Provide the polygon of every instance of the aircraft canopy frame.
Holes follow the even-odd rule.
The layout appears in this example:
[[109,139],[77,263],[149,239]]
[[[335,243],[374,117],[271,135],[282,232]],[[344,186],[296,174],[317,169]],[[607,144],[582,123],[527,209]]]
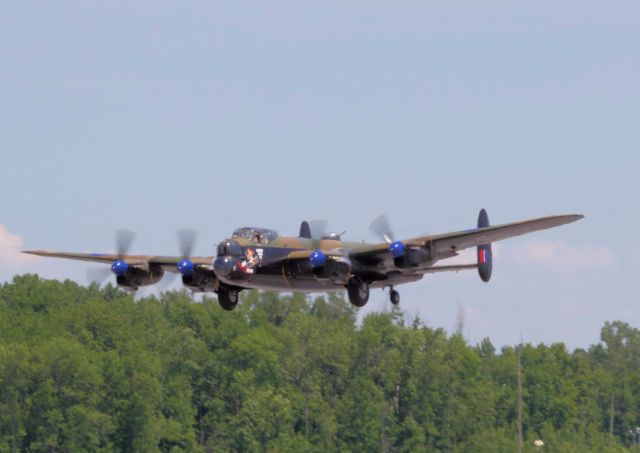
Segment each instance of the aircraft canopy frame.
[[235,230],[232,235],[232,239],[241,238],[247,239],[258,244],[267,244],[275,240],[278,236],[277,231],[271,229],[256,227],[243,227]]

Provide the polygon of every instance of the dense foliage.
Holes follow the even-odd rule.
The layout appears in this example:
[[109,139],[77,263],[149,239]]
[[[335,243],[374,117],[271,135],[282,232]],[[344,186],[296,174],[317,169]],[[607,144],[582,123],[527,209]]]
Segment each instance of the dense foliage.
[[[418,320],[406,321],[400,311],[370,314],[357,324],[355,312],[339,294],[309,300],[306,296],[248,292],[235,312],[222,311],[214,297],[193,303],[188,294],[173,292],[137,301],[115,288],[81,287],[72,282],[45,281],[28,274],[0,287],[0,451],[284,451],[512,452],[516,451],[516,349],[508,347],[497,353],[488,338],[476,346],[467,344],[462,336],[426,327]],[[525,345],[522,353],[525,451],[535,451],[534,440],[541,438],[548,452],[624,451],[632,445],[628,431],[640,423],[640,331],[620,321],[603,326],[600,345],[569,353],[563,345]]]

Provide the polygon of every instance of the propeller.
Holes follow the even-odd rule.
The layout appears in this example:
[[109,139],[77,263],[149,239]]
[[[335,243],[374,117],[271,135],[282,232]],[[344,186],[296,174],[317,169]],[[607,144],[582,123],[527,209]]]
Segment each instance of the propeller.
[[100,267],[89,267],[86,271],[87,280],[92,283],[97,283],[101,286],[112,274],[110,268]]
[[120,258],[128,253],[135,238],[135,233],[129,230],[117,230],[115,234],[115,238],[116,246],[117,253]]
[[178,271],[183,275],[188,275],[193,272],[195,268],[194,264],[189,257],[191,256],[197,239],[198,231],[191,229],[180,229],[177,233],[179,250],[182,258],[177,264]]
[[312,220],[308,222],[311,234],[311,237],[314,251],[309,255],[309,262],[314,269],[319,268],[325,265],[327,260],[326,255],[322,251],[318,250],[319,243],[324,237],[328,235],[328,222],[325,220]]
[[388,217],[386,213],[383,213],[372,221],[369,227],[371,231],[375,233],[379,238],[388,243],[394,242],[394,236]]
[[177,233],[179,249],[182,257],[186,257],[191,256],[197,239],[198,233],[195,229],[180,229]]
[[369,227],[376,235],[389,244],[389,249],[393,258],[398,258],[404,256],[406,249],[405,244],[401,241],[396,241],[395,236],[391,227],[388,217],[386,213],[383,213],[372,221]]
[[[181,229],[177,231],[177,237],[178,247],[181,259],[178,262],[176,266],[179,273],[183,276],[190,275],[195,269],[195,265],[189,257],[191,256],[197,240],[198,232],[192,229]],[[178,275],[174,273],[165,274],[164,278],[156,285],[157,290],[161,293],[169,289]]]
[[129,266],[123,258],[129,251],[136,235],[132,231],[126,230],[116,230],[115,237],[116,247],[118,258],[112,263],[111,270],[115,275],[119,276],[124,275],[127,271]]
[[115,241],[117,258],[112,264],[110,268],[91,268],[87,269],[87,277],[90,282],[97,282],[102,285],[113,273],[118,276],[126,273],[129,266],[123,258],[128,253],[135,238],[135,233],[129,230],[117,230],[115,233]]
[[314,269],[321,268],[326,264],[327,256],[319,248],[319,242],[325,238],[340,240],[341,236],[346,233],[346,231],[340,234],[329,233],[328,228],[329,223],[325,220],[312,220],[310,221],[303,221],[300,230],[300,237],[303,238],[311,239],[312,251],[308,258],[311,265]]
[[315,240],[320,240],[328,234],[328,221],[324,220],[312,220],[308,222],[310,229],[311,234],[311,238]]

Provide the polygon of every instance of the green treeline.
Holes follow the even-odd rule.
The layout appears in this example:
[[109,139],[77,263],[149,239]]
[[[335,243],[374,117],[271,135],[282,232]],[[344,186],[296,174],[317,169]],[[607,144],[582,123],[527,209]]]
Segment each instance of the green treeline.
[[[28,274],[0,287],[0,451],[146,451],[401,452],[515,452],[517,445],[517,352],[512,346],[497,352],[488,339],[471,346],[459,335],[448,335],[444,330],[425,327],[419,320],[407,320],[401,311],[370,314],[357,324],[356,313],[341,295],[321,296],[310,302],[305,296],[247,292],[235,312],[223,311],[213,297],[196,304],[187,293],[173,292],[137,301],[114,287],[81,287],[72,282],[45,281]],[[640,331],[620,321],[604,325],[599,345],[570,352],[562,345],[525,345],[522,354],[524,451],[536,451],[533,441],[543,439],[543,452],[632,451],[629,431],[640,423]]]

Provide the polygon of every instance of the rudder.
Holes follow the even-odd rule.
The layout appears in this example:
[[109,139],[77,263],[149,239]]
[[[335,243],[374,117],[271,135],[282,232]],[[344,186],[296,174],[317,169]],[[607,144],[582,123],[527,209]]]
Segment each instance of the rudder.
[[[492,250],[491,243],[487,244],[484,244],[477,247],[477,256],[478,272],[482,281],[485,282],[490,282],[492,271]],[[485,209],[481,209],[478,218],[478,228],[482,228],[490,226],[488,215]]]
[[306,238],[311,239],[312,237],[309,223],[307,221],[303,221],[301,224],[300,228],[299,237],[302,238]]

